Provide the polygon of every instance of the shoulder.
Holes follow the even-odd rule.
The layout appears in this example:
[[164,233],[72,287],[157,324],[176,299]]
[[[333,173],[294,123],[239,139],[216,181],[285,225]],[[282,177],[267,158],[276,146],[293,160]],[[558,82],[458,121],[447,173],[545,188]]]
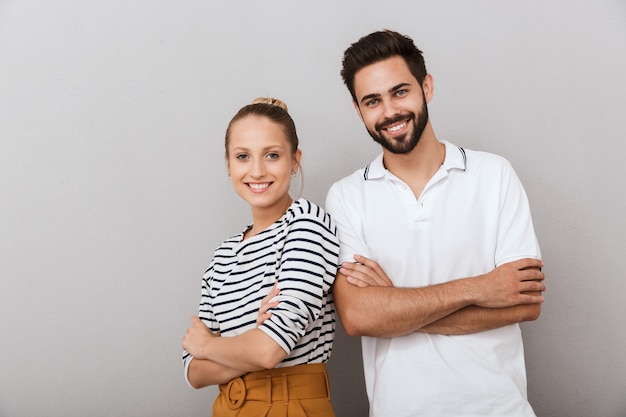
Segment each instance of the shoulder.
[[477,165],[481,165],[485,164],[488,166],[498,167],[505,166],[511,166],[508,160],[502,156],[494,153],[484,151],[461,148],[465,153],[467,158],[468,164],[473,163],[477,163]]
[[292,202],[289,210],[292,211],[294,216],[305,216],[310,215],[316,217],[322,217],[325,213],[323,209],[318,205],[316,203],[312,202],[305,198],[300,198]]
[[348,190],[360,188],[360,187],[365,180],[365,174],[366,168],[362,168],[355,171],[351,174],[339,180],[332,184],[329,190],[332,193],[342,193]]
[[305,222],[316,224],[324,227],[334,233],[335,229],[335,226],[333,221],[329,214],[320,206],[304,198],[299,199],[294,201],[288,210],[286,217],[287,223],[291,224]]
[[217,251],[226,250],[232,250],[232,248],[236,247],[241,241],[244,233],[246,229],[247,229],[251,226],[247,226],[244,230],[237,233],[227,238],[221,243],[219,244],[215,250],[217,253]]
[[237,245],[237,244],[241,239],[241,233],[238,233],[238,234],[231,236],[226,239],[216,247],[215,251],[216,253],[227,250],[230,250]]
[[232,237],[227,239],[215,248],[210,264],[209,269],[208,268],[207,273],[217,265],[226,265],[231,264],[236,261],[236,248],[238,240],[236,239],[236,235]]
[[[461,168],[456,170],[450,170],[449,173],[453,176],[454,180],[466,185],[479,186],[488,189],[494,190],[514,184],[519,183],[519,179],[511,163],[504,157],[494,153],[458,147],[463,159],[463,163],[457,162],[456,168]],[[460,160],[462,158],[456,157]]]
[[441,143],[445,146],[446,154],[444,166],[454,169],[455,168],[464,171],[470,168],[475,169],[484,165],[493,166],[508,164],[505,158],[496,154],[479,150],[475,150],[460,146],[446,140],[442,140]]
[[350,174],[332,184],[329,190],[328,197],[326,198],[343,197],[350,196],[355,193],[359,193],[365,186],[369,179],[382,177],[384,172],[384,167],[382,161],[382,153],[365,166],[356,170]]
[[445,164],[450,168],[457,168],[466,173],[471,177],[475,175],[488,177],[495,176],[491,179],[495,179],[504,174],[509,172],[513,172],[512,164],[504,157],[494,153],[478,150],[470,149],[454,145],[445,141],[447,154]]

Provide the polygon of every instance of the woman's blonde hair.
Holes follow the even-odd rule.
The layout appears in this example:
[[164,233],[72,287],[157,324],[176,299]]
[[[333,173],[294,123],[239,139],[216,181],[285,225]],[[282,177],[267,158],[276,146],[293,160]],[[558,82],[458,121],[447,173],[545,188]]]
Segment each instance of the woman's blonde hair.
[[269,97],[261,97],[254,100],[249,104],[240,109],[231,120],[227,128],[225,136],[225,147],[227,157],[228,155],[228,148],[231,128],[234,123],[246,117],[253,115],[266,117],[278,124],[282,127],[291,146],[292,153],[295,154],[299,145],[295,124],[288,112],[287,105],[282,101],[278,99]]

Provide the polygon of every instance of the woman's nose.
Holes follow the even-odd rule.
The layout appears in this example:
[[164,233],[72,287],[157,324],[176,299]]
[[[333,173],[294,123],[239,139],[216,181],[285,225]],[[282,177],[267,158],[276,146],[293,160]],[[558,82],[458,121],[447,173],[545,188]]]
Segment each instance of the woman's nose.
[[265,167],[263,161],[260,159],[255,159],[252,164],[251,175],[256,178],[263,177],[265,174]]

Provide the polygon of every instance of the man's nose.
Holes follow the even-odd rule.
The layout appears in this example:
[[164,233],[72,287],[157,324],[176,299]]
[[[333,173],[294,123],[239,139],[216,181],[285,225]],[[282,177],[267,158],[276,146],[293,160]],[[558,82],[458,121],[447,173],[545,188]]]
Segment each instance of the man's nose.
[[382,102],[384,117],[389,119],[392,118],[397,115],[401,113],[400,112],[393,100],[386,100]]

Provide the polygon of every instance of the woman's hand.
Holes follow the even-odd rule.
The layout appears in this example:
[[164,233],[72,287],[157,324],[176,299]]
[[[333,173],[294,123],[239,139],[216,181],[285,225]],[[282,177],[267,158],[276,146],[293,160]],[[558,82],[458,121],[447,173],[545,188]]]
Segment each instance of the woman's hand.
[[206,353],[205,353],[211,340],[216,337],[220,337],[219,335],[213,334],[210,330],[196,315],[191,318],[192,326],[188,328],[187,332],[183,340],[183,349],[190,353],[195,359],[208,359]]
[[279,295],[280,291],[278,287],[278,282],[276,282],[266,297],[264,297],[261,303],[256,321],[257,328],[264,323],[263,322],[271,317],[272,313],[267,311],[270,309],[275,307],[279,305],[279,300],[270,301],[274,298]]
[[353,255],[357,263],[346,262],[342,263],[340,273],[346,276],[348,283],[359,287],[376,286],[393,286],[392,281],[387,276],[383,270],[375,261],[360,255]]

